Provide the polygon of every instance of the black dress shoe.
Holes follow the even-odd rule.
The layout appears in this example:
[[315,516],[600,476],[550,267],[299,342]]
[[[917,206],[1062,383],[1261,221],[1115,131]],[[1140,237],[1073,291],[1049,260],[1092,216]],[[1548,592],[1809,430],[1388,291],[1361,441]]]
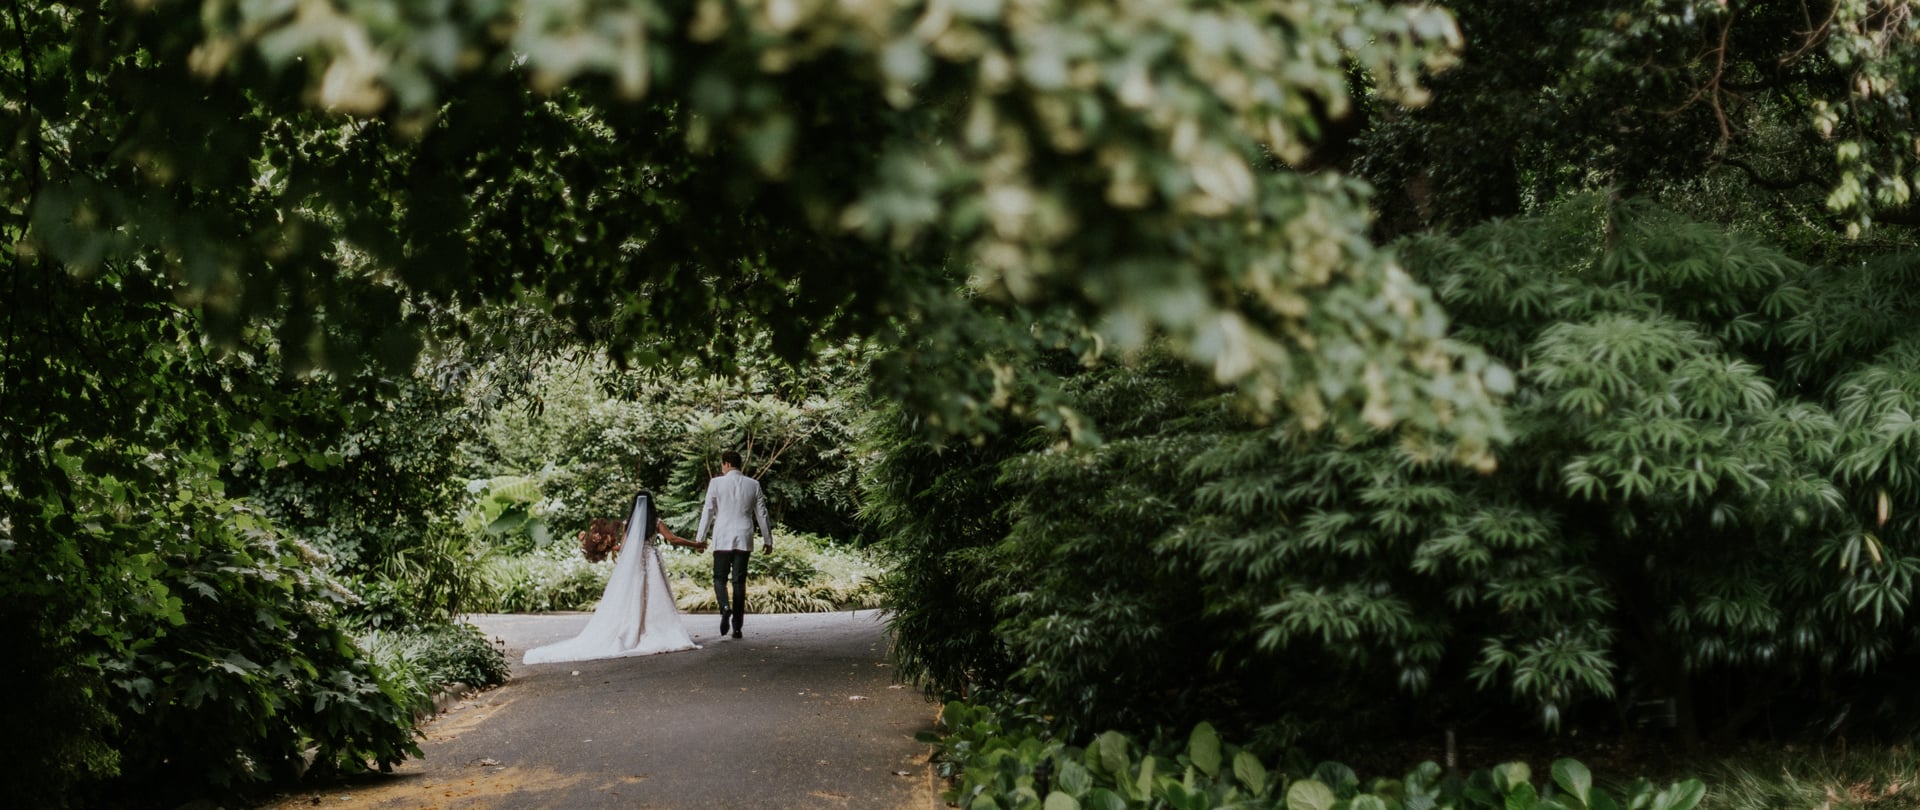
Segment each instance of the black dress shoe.
[[720,632],[723,636],[728,632],[729,626],[729,620],[724,612],[721,617],[721,627]]
[[734,639],[738,639],[742,638],[742,634],[740,630],[736,629],[732,631],[731,637]]

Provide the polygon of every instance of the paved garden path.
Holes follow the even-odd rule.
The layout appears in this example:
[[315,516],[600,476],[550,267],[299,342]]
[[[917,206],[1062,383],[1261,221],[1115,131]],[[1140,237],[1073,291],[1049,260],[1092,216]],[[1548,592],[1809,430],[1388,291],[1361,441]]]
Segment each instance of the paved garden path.
[[488,615],[469,617],[482,630],[505,641],[514,676],[507,685],[464,700],[425,727],[424,758],[350,786],[284,796],[275,808],[863,808],[925,810],[936,807],[926,745],[914,741],[915,733],[931,728],[935,710],[915,689],[895,684],[886,662],[886,634],[875,611],[824,614],[750,615],[743,640],[717,639],[708,614],[685,617],[703,649],[646,657],[524,666],[518,662],[525,649],[570,637],[584,625],[588,614]]

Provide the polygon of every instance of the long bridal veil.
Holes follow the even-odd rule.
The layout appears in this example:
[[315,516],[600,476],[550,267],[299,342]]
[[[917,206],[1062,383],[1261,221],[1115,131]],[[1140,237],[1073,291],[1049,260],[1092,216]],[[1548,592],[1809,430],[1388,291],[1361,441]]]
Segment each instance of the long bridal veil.
[[628,520],[623,545],[603,595],[585,628],[575,638],[526,651],[523,662],[529,664],[648,655],[697,648],[684,628],[665,574],[661,553],[650,539],[657,521],[649,492],[641,491],[636,497]]

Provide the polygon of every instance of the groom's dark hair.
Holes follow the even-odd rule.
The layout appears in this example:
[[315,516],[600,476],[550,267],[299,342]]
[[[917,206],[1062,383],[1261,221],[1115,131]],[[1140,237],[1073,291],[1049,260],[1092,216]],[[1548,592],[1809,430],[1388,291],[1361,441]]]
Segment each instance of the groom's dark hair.
[[721,455],[722,462],[736,469],[743,469],[742,458],[738,452],[731,450],[726,450]]

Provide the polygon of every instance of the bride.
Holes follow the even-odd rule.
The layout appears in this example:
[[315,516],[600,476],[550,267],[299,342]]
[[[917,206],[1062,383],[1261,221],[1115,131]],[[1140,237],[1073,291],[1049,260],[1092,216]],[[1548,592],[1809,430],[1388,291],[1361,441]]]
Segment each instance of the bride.
[[668,583],[661,554],[651,537],[656,531],[673,544],[704,550],[704,546],[674,535],[658,517],[649,492],[642,490],[634,499],[622,547],[600,601],[585,628],[572,639],[528,650],[522,662],[531,664],[646,655],[699,648],[684,629]]

